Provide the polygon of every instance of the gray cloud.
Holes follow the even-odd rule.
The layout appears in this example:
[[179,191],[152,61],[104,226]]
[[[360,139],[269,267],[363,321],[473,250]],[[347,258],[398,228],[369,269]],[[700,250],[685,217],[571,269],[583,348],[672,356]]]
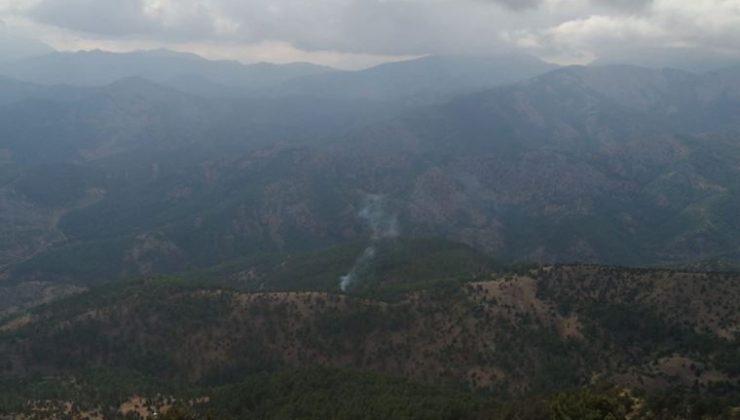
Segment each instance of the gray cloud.
[[512,10],[523,10],[535,8],[539,6],[543,3],[543,0],[480,0],[489,3],[496,3],[501,5]]
[[[329,51],[358,54],[409,55],[436,53],[485,53],[504,49],[519,48],[561,61],[585,60],[640,47],[656,49],[684,46],[700,49],[721,49],[725,55],[740,52],[740,10],[731,2],[723,0],[510,0],[313,0],[181,0],[37,0],[28,6],[5,9],[5,14],[81,34],[88,39],[143,39],[150,43],[159,41],[249,44],[280,42],[292,45],[304,51]],[[0,18],[5,17],[0,5]]]
[[78,32],[106,37],[145,37],[170,40],[224,40],[235,42],[283,41],[308,50],[334,50],[356,53],[395,54],[421,54],[433,52],[468,52],[502,47],[502,30],[508,26],[512,14],[535,9],[545,0],[318,0],[310,3],[300,0],[111,0],[41,0],[25,11],[25,16],[35,21]]
[[214,24],[218,16],[210,13],[200,2],[180,2],[188,13],[178,13],[175,19],[170,20],[166,11],[181,7],[173,4],[165,8],[154,7],[157,3],[150,0],[63,0],[42,0],[27,11],[26,15],[35,21],[75,31],[108,37],[123,37],[132,36],[151,37],[168,40],[184,40],[210,38],[214,33]]
[[634,11],[639,11],[644,10],[654,3],[654,0],[592,0],[593,3],[597,5],[604,5],[613,8],[621,10]]
[[28,11],[28,16],[37,21],[61,27],[95,34],[108,35],[123,35],[149,33],[154,31],[158,23],[152,19],[148,19],[143,13],[144,7],[142,0],[109,0],[105,1],[93,0],[69,0],[61,1],[47,0],[39,3]]

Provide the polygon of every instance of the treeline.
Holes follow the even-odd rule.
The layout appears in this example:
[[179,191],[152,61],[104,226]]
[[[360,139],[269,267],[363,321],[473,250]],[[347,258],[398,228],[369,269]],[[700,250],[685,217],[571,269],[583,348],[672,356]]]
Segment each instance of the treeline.
[[[513,402],[500,401],[493,395],[476,393],[452,386],[424,385],[400,378],[362,371],[315,368],[252,375],[238,383],[217,387],[178,387],[132,372],[104,370],[89,371],[77,377],[39,379],[22,382],[0,382],[0,418],[27,415],[39,415],[39,409],[47,416],[63,416],[71,413],[97,413],[111,419],[127,418],[117,409],[134,395],[139,395],[150,412],[162,412],[160,418],[172,420],[207,419],[306,419],[361,419],[498,420],[638,419],[647,420],[713,420],[734,419],[740,412],[740,396],[724,397],[703,396],[688,389],[677,388],[654,394],[645,394],[607,385],[578,388],[545,396],[536,396]],[[72,407],[65,405],[66,401],[74,401]]]

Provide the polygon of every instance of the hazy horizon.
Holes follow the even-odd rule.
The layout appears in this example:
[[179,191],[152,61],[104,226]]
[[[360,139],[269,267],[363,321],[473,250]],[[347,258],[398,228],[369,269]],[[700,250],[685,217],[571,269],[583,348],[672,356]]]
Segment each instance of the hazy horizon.
[[[166,48],[174,51],[195,53],[209,59],[229,59],[244,63],[263,62],[279,63],[306,62],[342,69],[360,69],[383,63],[430,55],[486,55],[514,52],[532,54],[546,61],[564,65],[611,62],[664,66],[702,67],[711,61],[713,67],[740,62],[740,7],[732,1],[634,0],[627,1],[591,0],[466,0],[455,2],[448,0],[394,0],[390,1],[324,0],[307,6],[289,0],[240,2],[227,0],[190,1],[123,0],[101,3],[89,0],[72,0],[62,3],[49,0],[2,0],[0,4],[0,36],[12,39],[31,39],[48,45],[59,51],[102,50],[117,52]],[[39,45],[25,44],[38,50]]]

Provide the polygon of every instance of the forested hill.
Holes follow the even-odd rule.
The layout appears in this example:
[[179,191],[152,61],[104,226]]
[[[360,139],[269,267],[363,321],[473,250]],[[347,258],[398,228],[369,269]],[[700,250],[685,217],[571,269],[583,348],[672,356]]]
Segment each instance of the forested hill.
[[[17,410],[34,410],[23,398],[61,399],[72,398],[67,390],[52,398],[33,377],[79,378],[103,368],[130,372],[139,382],[116,387],[115,396],[89,393],[82,378],[79,391],[93,407],[109,409],[136,395],[154,399],[158,395],[178,395],[180,401],[195,392],[211,401],[200,409],[242,410],[269,410],[262,415],[278,419],[287,402],[273,392],[281,379],[252,375],[315,367],[368,372],[409,378],[423,388],[411,388],[410,393],[449,392],[470,395],[436,403],[471,415],[485,405],[526,398],[540,399],[557,391],[600,385],[606,399],[608,389],[629,390],[657,401],[663,392],[691,391],[694,400],[680,400],[681,404],[699,404],[702,398],[717,398],[716,414],[731,409],[739,387],[738,350],[740,276],[732,274],[714,274],[574,265],[522,269],[517,272],[416,283],[414,287],[398,288],[398,281],[374,283],[376,287],[343,294],[314,291],[269,291],[271,276],[264,277],[263,292],[239,291],[250,287],[235,277],[223,277],[232,287],[198,286],[198,280],[152,279],[102,288],[44,307],[5,323],[0,341],[6,383],[27,384],[8,394]],[[218,395],[246,378],[254,378],[238,392],[256,392],[268,399],[253,406],[243,400],[220,400]],[[345,386],[373,390],[375,380],[359,375]],[[450,387],[446,392],[434,387],[442,383]],[[321,386],[331,387],[331,379],[324,378]],[[366,398],[380,398],[371,391]],[[353,398],[361,405],[357,392]]]

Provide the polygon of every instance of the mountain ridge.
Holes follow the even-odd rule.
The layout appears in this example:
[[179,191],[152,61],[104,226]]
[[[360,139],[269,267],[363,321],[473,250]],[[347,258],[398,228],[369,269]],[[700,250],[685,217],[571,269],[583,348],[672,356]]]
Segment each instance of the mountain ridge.
[[123,78],[137,76],[147,78],[158,83],[167,83],[181,75],[197,75],[213,83],[229,86],[245,88],[254,88],[267,86],[290,78],[333,70],[327,67],[302,63],[282,65],[272,65],[261,63],[246,65],[236,61],[218,61],[208,60],[192,53],[183,53],[160,49],[135,51],[126,53],[117,53],[99,50],[72,52],[57,52],[6,64],[0,67],[0,73],[25,80],[47,85],[63,84],[83,86],[97,86],[109,84]]

